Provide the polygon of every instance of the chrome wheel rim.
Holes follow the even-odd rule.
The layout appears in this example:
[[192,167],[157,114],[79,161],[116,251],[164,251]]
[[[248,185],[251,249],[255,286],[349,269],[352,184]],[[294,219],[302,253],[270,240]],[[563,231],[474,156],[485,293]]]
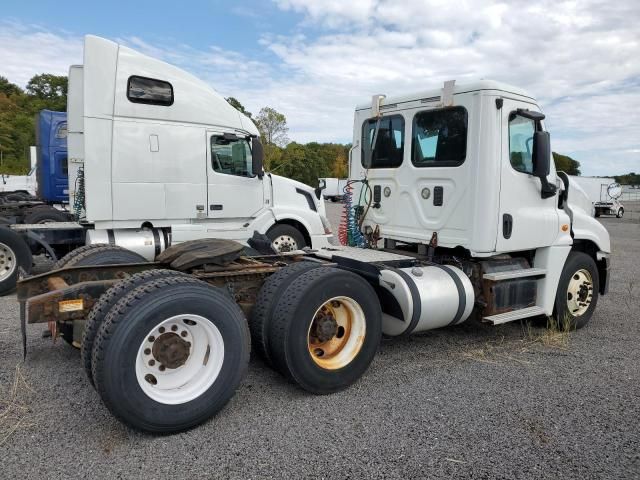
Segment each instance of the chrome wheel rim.
[[585,269],[580,269],[573,274],[569,282],[567,290],[567,307],[570,314],[575,317],[583,315],[588,309],[591,304],[593,297],[593,280],[590,272]]
[[337,370],[349,364],[359,353],[363,345],[366,333],[366,324],[364,312],[358,303],[350,298],[341,296],[332,298],[321,305],[316,311],[310,323],[307,334],[307,343],[309,354],[316,365],[327,370]]
[[0,281],[3,281],[8,278],[12,276],[16,269],[17,265],[15,254],[12,249],[5,244],[0,242]]
[[278,252],[288,252],[295,251],[299,249],[298,245],[295,239],[288,235],[281,235],[277,237],[272,241],[272,247]]
[[186,314],[171,317],[157,324],[143,339],[137,354],[135,367],[138,384],[145,394],[155,401],[165,404],[182,404],[194,400],[206,392],[216,380],[222,368],[224,357],[224,341],[218,328],[210,320],[198,315]]

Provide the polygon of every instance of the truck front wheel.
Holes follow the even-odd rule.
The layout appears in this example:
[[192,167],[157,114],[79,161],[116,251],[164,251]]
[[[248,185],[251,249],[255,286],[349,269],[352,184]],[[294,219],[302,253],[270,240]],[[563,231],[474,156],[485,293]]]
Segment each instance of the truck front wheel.
[[555,319],[560,328],[568,327],[574,329],[583,328],[590,320],[597,304],[599,288],[599,280],[597,267],[592,257],[582,252],[573,251],[569,254],[559,281],[554,310]]
[[318,394],[328,394],[348,387],[364,374],[376,354],[381,338],[381,308],[375,292],[367,282],[356,274],[330,267],[321,267],[306,271],[298,276],[281,295],[271,321],[269,342],[274,366],[283,374],[308,391]]
[[296,227],[286,224],[276,224],[268,230],[266,235],[272,242],[272,247],[279,253],[283,253],[302,249],[307,245],[303,235]]
[[224,291],[191,277],[176,276],[150,281],[133,290],[113,307],[100,327],[92,352],[92,373],[96,388],[104,403],[113,414],[128,425],[141,430],[156,433],[169,433],[185,430],[204,422],[219,411],[235,393],[248,368],[250,338],[247,323],[240,309]]

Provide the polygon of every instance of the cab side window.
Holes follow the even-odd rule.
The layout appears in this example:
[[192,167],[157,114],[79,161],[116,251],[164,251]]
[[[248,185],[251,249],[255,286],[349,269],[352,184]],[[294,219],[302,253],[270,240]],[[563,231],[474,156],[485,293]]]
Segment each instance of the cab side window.
[[365,168],[369,158],[371,163],[368,168],[393,168],[398,167],[402,164],[404,151],[404,118],[398,114],[378,119],[373,118],[364,122],[362,133],[362,154],[361,163]]
[[252,156],[249,142],[243,138],[230,139],[223,136],[211,136],[211,157],[212,167],[215,172],[231,175],[246,177],[253,177],[252,173]]
[[533,120],[525,118],[515,113],[511,113],[509,117],[509,152],[510,162],[513,168],[520,172],[532,174],[533,170],[532,154],[533,138],[535,130],[535,124]]

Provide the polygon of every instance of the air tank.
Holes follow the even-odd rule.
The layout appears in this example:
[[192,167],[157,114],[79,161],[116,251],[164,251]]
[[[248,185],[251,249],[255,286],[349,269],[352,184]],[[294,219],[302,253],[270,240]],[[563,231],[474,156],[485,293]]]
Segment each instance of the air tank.
[[156,256],[166,249],[170,244],[169,232],[165,229],[155,228],[143,229],[104,229],[88,230],[86,237],[86,245],[97,244],[105,244],[116,245],[135,252],[141,255],[149,261],[154,261]]
[[379,294],[383,312],[382,330],[385,335],[392,336],[415,333],[451,325],[460,324],[468,318],[474,306],[475,296],[471,281],[461,269],[450,265],[432,265],[407,268],[390,268],[381,270],[379,279],[380,285]]

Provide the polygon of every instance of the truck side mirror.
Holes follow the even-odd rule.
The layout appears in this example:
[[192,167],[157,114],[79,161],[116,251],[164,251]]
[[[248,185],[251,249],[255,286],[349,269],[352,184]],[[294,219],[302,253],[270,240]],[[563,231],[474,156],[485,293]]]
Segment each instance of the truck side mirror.
[[264,150],[262,145],[260,141],[256,136],[252,140],[252,173],[254,176],[258,176],[258,178],[262,178],[264,174]]
[[319,182],[318,187],[316,188],[314,192],[316,196],[316,197],[319,201],[321,198],[322,192],[325,188],[326,190],[326,180],[324,179],[320,179]]
[[548,182],[547,176],[550,172],[551,153],[550,144],[550,136],[548,132],[542,131],[535,131],[533,138],[532,156],[533,170],[533,175],[539,177],[541,184],[541,198],[545,199],[554,196],[558,187]]
[[547,176],[550,172],[550,162],[551,158],[550,141],[550,137],[549,132],[543,131],[535,131],[533,138],[532,156],[533,168],[533,175],[541,178]]

